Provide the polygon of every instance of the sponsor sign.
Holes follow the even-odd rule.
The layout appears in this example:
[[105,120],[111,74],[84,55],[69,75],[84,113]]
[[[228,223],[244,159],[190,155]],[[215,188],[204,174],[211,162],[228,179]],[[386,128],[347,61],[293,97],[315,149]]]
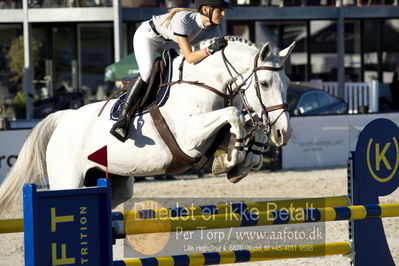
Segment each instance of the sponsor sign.
[[37,191],[35,184],[24,184],[24,240],[25,266],[62,265],[86,265],[107,266],[112,265],[112,238],[110,186],[110,180],[99,179],[98,183],[99,187],[70,190]]
[[[356,152],[352,153],[353,163],[352,167],[353,177],[350,181],[352,194],[351,197],[353,205],[372,204],[378,204],[380,197],[388,195],[396,190],[399,185],[399,175],[398,171],[399,161],[399,147],[398,143],[399,131],[397,124],[387,119],[376,119],[369,123],[360,134],[356,146]],[[368,219],[363,221],[354,221],[350,224],[352,236],[356,239],[355,248],[355,265],[395,265],[387,243],[383,224],[381,219]],[[368,257],[367,254],[373,254],[372,258],[376,260],[374,261]],[[377,213],[382,211],[377,209]]]
[[26,138],[31,130],[11,130],[7,131],[0,131],[0,182],[1,184],[10,169],[14,164],[16,160],[20,150]]

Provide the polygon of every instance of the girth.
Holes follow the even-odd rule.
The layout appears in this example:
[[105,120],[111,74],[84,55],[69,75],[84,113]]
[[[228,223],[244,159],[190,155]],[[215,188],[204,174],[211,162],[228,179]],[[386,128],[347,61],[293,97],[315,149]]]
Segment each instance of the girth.
[[171,162],[166,169],[166,174],[175,174],[183,172],[187,170],[200,160],[200,158],[196,158],[190,157],[183,152],[180,148],[176,140],[167,124],[158,107],[154,104],[148,108],[150,114],[159,133],[171,152],[173,157]]

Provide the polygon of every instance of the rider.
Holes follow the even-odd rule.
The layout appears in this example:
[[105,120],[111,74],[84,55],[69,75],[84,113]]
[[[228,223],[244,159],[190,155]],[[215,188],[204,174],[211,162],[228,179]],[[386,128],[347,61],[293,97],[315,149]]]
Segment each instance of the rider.
[[[150,76],[153,64],[155,60],[154,52],[160,52],[163,50],[172,48],[176,49],[180,48],[187,62],[192,63],[196,63],[202,60],[206,57],[222,49],[227,45],[227,41],[221,35],[220,29],[216,26],[221,24],[225,13],[225,8],[230,8],[229,0],[195,0],[196,9],[174,8],[168,13],[157,16],[153,16],[151,20],[143,22],[139,27],[135,33],[133,42],[134,50],[140,73],[136,81],[131,83],[126,94],[125,100],[119,118],[110,131],[116,138],[123,142],[127,139],[130,122],[129,111],[134,103],[143,95],[147,87],[147,83]],[[219,37],[208,47],[201,50],[193,51],[191,45],[212,37]]]

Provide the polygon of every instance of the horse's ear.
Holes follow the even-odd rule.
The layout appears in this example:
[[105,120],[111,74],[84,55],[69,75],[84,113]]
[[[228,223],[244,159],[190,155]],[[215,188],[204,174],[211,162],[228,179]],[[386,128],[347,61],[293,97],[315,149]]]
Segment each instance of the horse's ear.
[[260,53],[259,54],[259,60],[262,62],[266,61],[267,58],[272,54],[272,50],[271,46],[269,42],[267,42],[261,49]]
[[293,49],[295,46],[296,42],[294,41],[290,46],[279,52],[279,56],[282,62],[284,63],[285,61],[291,53]]

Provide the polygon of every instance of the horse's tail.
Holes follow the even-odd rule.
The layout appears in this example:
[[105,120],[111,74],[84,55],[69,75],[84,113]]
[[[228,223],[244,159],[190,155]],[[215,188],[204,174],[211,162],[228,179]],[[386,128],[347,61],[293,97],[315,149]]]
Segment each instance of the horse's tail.
[[49,115],[34,127],[25,141],[19,153],[18,158],[12,168],[7,175],[0,187],[0,215],[4,214],[7,209],[14,206],[14,204],[21,202],[22,196],[22,186],[26,183],[36,183],[40,182],[45,184],[46,180],[46,150],[50,139],[59,121],[68,110],[55,112]]

